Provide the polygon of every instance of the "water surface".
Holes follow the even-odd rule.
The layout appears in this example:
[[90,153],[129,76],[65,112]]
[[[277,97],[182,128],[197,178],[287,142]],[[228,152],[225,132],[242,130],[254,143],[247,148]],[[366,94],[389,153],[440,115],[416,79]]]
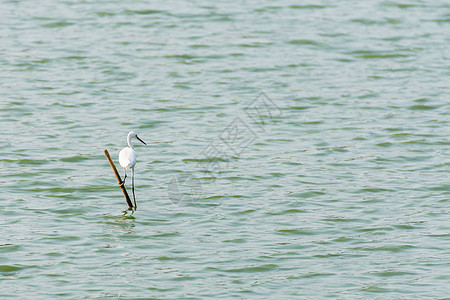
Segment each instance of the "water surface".
[[[448,297],[450,241],[448,219],[449,185],[449,4],[445,1],[372,1],[368,3],[319,1],[301,4],[289,0],[222,3],[201,0],[188,2],[174,0],[161,3],[110,1],[46,1],[39,4],[23,1],[3,1],[0,6],[0,122],[2,130],[0,166],[1,197],[0,292],[4,298],[166,298],[332,298],[435,299]],[[134,130],[150,145],[137,147],[138,160],[136,175],[138,211],[123,213],[127,206],[102,151],[108,149],[115,161],[129,130]],[[271,112],[255,120],[248,106],[262,99]],[[240,141],[231,139],[232,128],[241,130]]]

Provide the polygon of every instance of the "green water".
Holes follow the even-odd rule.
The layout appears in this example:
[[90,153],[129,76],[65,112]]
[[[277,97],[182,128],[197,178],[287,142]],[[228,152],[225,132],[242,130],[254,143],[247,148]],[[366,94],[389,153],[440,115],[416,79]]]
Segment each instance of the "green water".
[[[139,1],[85,1],[0,1],[0,125],[2,129],[0,167],[0,293],[3,298],[37,299],[60,298],[80,299],[127,298],[194,299],[203,298],[286,299],[310,298],[367,299],[447,299],[450,281],[449,170],[450,163],[449,46],[449,5],[447,1],[319,1],[313,2],[275,1],[166,1],[162,3]],[[133,129],[149,146],[137,145],[136,192],[138,211],[129,211],[103,152],[106,148],[118,165],[118,153],[126,144],[126,134]]]

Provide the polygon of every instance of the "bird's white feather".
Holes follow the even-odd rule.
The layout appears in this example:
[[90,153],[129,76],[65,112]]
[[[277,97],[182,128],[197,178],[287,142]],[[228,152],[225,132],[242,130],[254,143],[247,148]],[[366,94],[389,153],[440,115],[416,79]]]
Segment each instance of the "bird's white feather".
[[134,150],[129,147],[125,147],[127,148],[122,149],[119,154],[119,162],[121,166],[128,169],[132,169],[135,166],[136,162],[136,154]]

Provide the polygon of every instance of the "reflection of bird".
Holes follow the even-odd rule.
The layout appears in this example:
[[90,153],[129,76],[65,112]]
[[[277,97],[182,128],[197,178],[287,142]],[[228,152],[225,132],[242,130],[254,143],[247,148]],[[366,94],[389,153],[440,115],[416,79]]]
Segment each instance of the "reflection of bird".
[[131,141],[132,137],[137,139],[141,142],[146,145],[144,141],[139,138],[135,132],[132,131],[128,133],[127,138],[128,147],[123,148],[120,152],[119,155],[119,161],[120,165],[124,168],[125,173],[125,177],[120,185],[121,185],[125,184],[125,180],[127,177],[126,173],[126,169],[131,169],[132,177],[132,188],[134,203],[135,208],[136,208],[136,204],[134,188],[134,167],[136,163],[136,154],[134,150],[134,147]]

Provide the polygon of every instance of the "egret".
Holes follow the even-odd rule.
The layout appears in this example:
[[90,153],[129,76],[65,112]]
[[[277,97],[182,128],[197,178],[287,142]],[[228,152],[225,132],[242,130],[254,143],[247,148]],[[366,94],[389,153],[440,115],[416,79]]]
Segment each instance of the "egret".
[[126,170],[130,168],[132,175],[132,189],[135,209],[137,208],[136,205],[135,195],[134,188],[134,168],[136,164],[136,154],[134,150],[134,147],[131,141],[132,137],[137,139],[141,142],[146,145],[144,141],[139,138],[135,132],[132,131],[128,133],[127,138],[128,147],[123,148],[120,152],[119,155],[119,161],[120,165],[124,168],[125,176],[121,184],[120,183],[121,187],[125,182],[126,177],[127,179]]

